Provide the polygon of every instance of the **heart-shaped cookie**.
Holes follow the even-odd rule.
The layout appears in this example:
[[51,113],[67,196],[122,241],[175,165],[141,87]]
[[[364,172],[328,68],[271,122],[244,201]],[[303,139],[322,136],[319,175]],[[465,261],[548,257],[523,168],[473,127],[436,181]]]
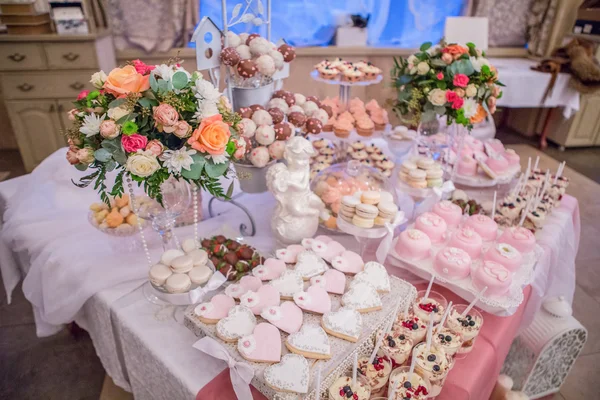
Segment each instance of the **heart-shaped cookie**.
[[311,285],[316,285],[324,288],[327,292],[335,294],[343,294],[345,290],[346,280],[345,275],[341,272],[333,269],[329,269],[322,275],[314,277],[310,279]]
[[354,281],[364,281],[369,283],[374,286],[377,291],[381,293],[388,292],[391,290],[390,284],[390,280],[387,271],[383,265],[377,262],[372,261],[365,264],[363,271],[355,275]]
[[331,358],[331,351],[328,336],[321,326],[305,324],[299,331],[288,336],[286,340],[286,347],[293,353],[302,355],[308,358],[321,359],[327,359]]
[[300,292],[294,295],[294,302],[302,309],[307,312],[321,314],[331,311],[331,300],[326,290],[319,286],[311,286],[304,292]]
[[321,257],[318,256],[315,252],[311,251],[304,251],[297,256],[297,262],[295,266],[294,270],[300,274],[304,280],[309,280],[311,277],[319,275],[326,271],[328,268],[326,264]]
[[273,306],[265,308],[261,313],[261,316],[266,320],[283,331],[290,334],[298,331],[302,325],[303,319],[303,315],[302,310],[291,301],[286,301],[281,304],[281,306]]
[[382,308],[382,302],[375,288],[370,283],[363,281],[353,281],[350,286],[349,290],[342,296],[342,304],[347,307],[355,309],[360,312],[363,313],[379,310]]
[[312,243],[311,247],[314,252],[322,258],[328,262],[331,262],[333,258],[342,254],[345,250],[344,246],[338,242],[333,240],[327,243],[315,239]]
[[251,309],[254,315],[259,315],[264,308],[271,306],[278,306],[280,303],[280,295],[278,290],[274,287],[270,285],[263,285],[255,292],[249,291],[240,298],[240,304]]
[[275,287],[280,293],[281,299],[291,300],[293,299],[293,295],[304,290],[304,282],[301,275],[297,272],[293,270],[286,270],[279,278],[272,280],[269,284]]
[[346,250],[341,254],[333,258],[331,262],[332,267],[344,273],[352,275],[356,274],[362,271],[364,267],[364,262],[361,256],[354,252]]
[[254,329],[253,333],[239,339],[237,345],[238,350],[242,356],[249,361],[274,363],[280,361],[281,357],[281,338],[279,330],[274,326],[268,323],[259,323]]
[[297,354],[287,354],[282,357],[281,362],[267,367],[264,372],[264,378],[266,383],[272,388],[279,391],[304,394],[308,392],[309,382],[309,364],[305,357]]
[[250,309],[241,305],[237,305],[230,310],[227,317],[224,318],[219,321],[216,326],[216,333],[219,338],[227,342],[235,342],[241,337],[251,335],[256,325],[256,318]]
[[282,260],[273,258],[269,258],[264,261],[263,265],[258,266],[252,270],[252,274],[257,277],[264,281],[272,280],[278,278],[286,269],[286,263]]
[[222,294],[217,294],[208,302],[202,303],[195,307],[194,312],[200,321],[209,324],[216,324],[220,319],[225,318],[228,314],[229,310],[235,306],[235,300],[229,296]]
[[317,240],[327,244],[328,243],[334,240],[330,237],[326,235],[319,235],[314,238],[314,240]]
[[362,330],[362,319],[361,314],[357,310],[346,307],[343,307],[338,310],[324,314],[322,321],[322,326],[328,334],[353,342],[357,342]]
[[289,264],[296,263],[298,254],[299,254],[306,249],[301,245],[290,245],[284,249],[280,249],[276,250],[276,257],[284,262]]
[[257,291],[262,285],[261,279],[254,276],[247,275],[242,277],[238,283],[229,285],[225,290],[225,294],[226,294],[235,299],[239,299],[243,295],[249,291]]

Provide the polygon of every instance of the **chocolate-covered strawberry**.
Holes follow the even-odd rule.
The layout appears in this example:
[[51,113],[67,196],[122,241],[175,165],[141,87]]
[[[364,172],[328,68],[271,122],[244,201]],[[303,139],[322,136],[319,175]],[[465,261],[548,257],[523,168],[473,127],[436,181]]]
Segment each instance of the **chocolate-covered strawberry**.
[[208,239],[203,239],[201,242],[201,247],[203,247],[205,249],[210,249],[212,245],[212,240]]
[[254,251],[253,249],[246,245],[242,245],[237,251],[237,254],[240,259],[245,260],[249,260],[253,257]]
[[229,252],[223,256],[223,260],[230,264],[235,265],[238,261],[239,259],[236,253],[234,252]]
[[240,246],[240,244],[236,241],[230,240],[226,245],[227,249],[231,251],[236,251]]
[[218,244],[222,244],[226,242],[227,240],[228,239],[224,236],[222,235],[218,235],[214,237],[214,239]]
[[227,252],[227,251],[226,247],[222,244],[220,244],[216,243],[218,244],[213,244],[211,248],[210,249],[212,254],[213,254],[219,257],[223,257]]
[[238,261],[235,265],[236,270],[244,273],[249,271],[250,270],[250,266],[248,262],[246,261]]

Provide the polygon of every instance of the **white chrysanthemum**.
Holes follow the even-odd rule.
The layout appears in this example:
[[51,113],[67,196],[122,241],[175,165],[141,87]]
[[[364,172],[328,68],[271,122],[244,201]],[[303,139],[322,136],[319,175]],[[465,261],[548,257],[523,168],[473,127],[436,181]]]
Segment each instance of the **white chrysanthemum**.
[[151,71],[152,75],[157,76],[161,78],[166,81],[171,81],[173,76],[175,72],[172,66],[166,65],[167,64],[163,64],[159,65],[155,65],[157,66]]
[[176,175],[180,175],[182,168],[189,171],[194,161],[191,156],[197,153],[197,151],[193,149],[188,149],[185,147],[180,148],[182,149],[176,150],[167,150],[163,152],[160,157],[161,161],[163,161],[163,165],[167,167],[169,172]]
[[441,51],[441,46],[438,44],[431,46],[430,48],[426,50],[426,53],[430,55],[430,56],[434,56],[440,53]]
[[105,118],[106,114],[101,115],[103,116],[97,116],[94,112],[85,116],[82,124],[80,128],[80,132],[86,135],[86,137],[90,137],[95,135],[99,133],[100,129],[100,125]]
[[224,153],[220,155],[207,155],[206,158],[208,159],[212,159],[213,163],[215,164],[219,164],[226,163],[228,160],[229,155],[226,153]]
[[216,101],[221,96],[221,92],[210,82],[201,78],[198,78],[195,83],[195,87],[194,89],[195,93],[195,97],[202,100]]
[[480,72],[482,67],[482,66],[487,65],[489,68],[490,64],[489,60],[483,57],[471,57],[469,58],[473,67],[476,72]]
[[464,114],[465,118],[470,118],[477,114],[478,106],[478,104],[476,100],[472,98],[467,98],[464,102],[463,106]]

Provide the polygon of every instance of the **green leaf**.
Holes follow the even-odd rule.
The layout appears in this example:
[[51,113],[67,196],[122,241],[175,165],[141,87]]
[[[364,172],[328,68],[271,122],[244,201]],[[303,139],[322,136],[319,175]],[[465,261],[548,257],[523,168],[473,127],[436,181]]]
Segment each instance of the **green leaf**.
[[89,92],[87,96],[86,97],[87,100],[93,100],[97,98],[100,94],[101,93],[97,90],[96,90]]
[[101,162],[108,162],[112,157],[112,155],[110,151],[104,148],[100,148],[94,152],[94,155],[95,159]]
[[87,170],[88,166],[89,165],[81,164],[75,164],[75,168],[79,170],[79,171],[83,171]]
[[125,166],[127,161],[127,157],[123,149],[122,148],[118,148],[120,149],[115,150],[112,155],[113,159],[119,164],[123,166]]
[[192,180],[197,180],[201,178],[202,172],[207,161],[205,157],[197,153],[191,156],[194,162],[191,166],[190,172],[182,168],[182,173],[181,173],[184,178]]
[[491,73],[491,71],[488,65],[483,65],[481,68],[481,74],[485,76],[490,75]]
[[105,149],[112,153],[113,153],[119,149],[121,149],[121,144],[120,139],[107,139],[103,141],[102,140],[101,146]]
[[423,111],[427,112],[429,111],[433,111],[434,109],[434,108],[433,104],[428,101],[428,103],[427,101],[423,107]]
[[228,153],[231,157],[236,150],[236,146],[234,142],[230,141],[231,142],[228,142],[226,149],[227,155]]
[[504,84],[499,81],[496,81],[493,83],[501,87],[506,87]]
[[117,124],[121,125],[128,121],[134,121],[135,119],[139,114],[137,113],[131,113],[129,114],[124,116],[118,120],[117,119]]
[[122,98],[118,99],[116,99],[109,103],[108,108],[110,109],[115,108],[120,106],[126,102],[126,99]]
[[180,90],[184,88],[187,84],[188,83],[188,79],[187,75],[183,72],[182,71],[178,71],[173,75],[172,80],[172,84],[174,88]]
[[438,81],[437,83],[437,87],[442,90],[446,90],[447,88],[447,83],[444,81]]
[[115,160],[114,159],[110,159],[106,164],[106,170],[109,172],[113,171],[116,168],[117,164]]
[[400,86],[404,85],[412,81],[413,79],[414,78],[410,75],[401,75],[397,80],[397,85]]
[[434,106],[434,110],[437,115],[444,115],[446,112],[446,108],[443,106]]
[[419,49],[421,52],[425,52],[427,50],[432,46],[432,42],[426,42],[422,44]]
[[498,100],[502,98],[503,94],[502,90],[497,97]]
[[154,100],[144,97],[143,97],[139,99],[138,102],[142,107],[146,108],[150,108],[153,106],[158,106],[158,101]]
[[234,181],[232,181],[229,186],[227,190],[226,195],[227,198],[231,198],[232,194],[233,194],[234,186]]
[[169,91],[169,82],[166,81],[162,79],[159,79],[158,82],[158,90],[156,90],[160,93],[165,93]]
[[159,88],[158,83],[154,74],[151,73],[150,76],[149,80],[150,84],[152,90],[156,92]]
[[418,86],[422,86],[430,84],[434,82],[433,80],[429,79],[428,80],[424,80],[417,83]]
[[468,76],[472,75],[475,71],[470,61],[471,60],[461,60],[463,59],[456,61],[452,66],[456,65],[456,69],[457,73],[463,74]]
[[469,60],[469,54],[462,54],[460,57],[460,59],[467,60]]
[[436,113],[432,110],[427,111],[422,113],[421,116],[421,121],[424,122],[429,122],[435,119],[436,115]]
[[446,67],[446,63],[442,60],[438,58],[431,60],[431,65],[435,67]]
[[474,49],[476,47],[474,43],[470,42],[468,42],[467,44],[466,42],[466,46],[470,49],[472,48]]
[[210,178],[218,178],[224,175],[227,170],[229,166],[229,162],[227,162],[220,164],[214,164],[211,159],[211,161],[207,162],[205,166],[205,170],[207,174]]
[[477,93],[477,97],[481,98],[482,97],[484,96],[486,90],[484,86],[480,86],[478,89]]

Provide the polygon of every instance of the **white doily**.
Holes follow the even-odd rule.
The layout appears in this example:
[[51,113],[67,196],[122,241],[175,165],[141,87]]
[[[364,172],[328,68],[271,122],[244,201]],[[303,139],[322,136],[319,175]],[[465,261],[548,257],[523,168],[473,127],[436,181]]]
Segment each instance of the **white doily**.
[[324,79],[320,77],[317,70],[311,70],[310,76],[316,81],[328,84],[344,86],[368,86],[380,83],[383,79],[383,75],[379,74],[376,78],[372,80],[353,82],[349,82],[341,81],[339,78],[330,80],[331,79]]
[[[316,363],[322,367],[320,398],[326,398],[328,389],[337,378],[345,374],[351,373],[354,355],[357,352],[358,357],[369,356],[374,349],[375,333],[387,323],[399,298],[402,299],[399,310],[403,310],[406,304],[414,301],[417,292],[414,286],[407,282],[395,277],[391,277],[391,291],[381,296],[383,305],[382,310],[363,314],[363,330],[357,342],[354,343],[328,335],[330,343],[332,356],[329,360],[316,361],[308,358],[311,367],[310,374],[309,393],[301,398],[306,399],[315,399]],[[298,399],[298,394],[277,392],[265,383],[263,374],[265,368],[270,364],[249,362],[243,359],[237,350],[236,344],[226,343],[216,336],[216,325],[208,325],[201,322],[194,314],[194,305],[186,308],[184,324],[198,337],[208,336],[220,342],[229,352],[232,357],[238,361],[247,363],[255,369],[255,375],[251,384],[268,398],[281,400]],[[304,323],[320,325],[321,315],[303,313]],[[330,295],[332,302],[332,310],[337,310],[341,307],[339,295]],[[281,331],[282,343],[284,343],[288,335]],[[282,344],[282,355],[289,352],[284,344]],[[257,316],[257,323],[266,321],[261,317]],[[350,284],[350,278],[346,284]]]

